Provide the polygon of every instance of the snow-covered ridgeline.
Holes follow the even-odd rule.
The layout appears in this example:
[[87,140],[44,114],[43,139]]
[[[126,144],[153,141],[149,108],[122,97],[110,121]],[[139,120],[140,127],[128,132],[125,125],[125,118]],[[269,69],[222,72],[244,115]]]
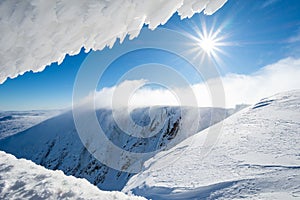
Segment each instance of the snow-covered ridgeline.
[[45,120],[57,115],[63,111],[55,110],[40,111],[38,110],[36,111],[4,111],[0,112],[0,139],[10,136],[25,130]]
[[[121,172],[106,166],[92,156],[83,145],[79,137],[75,127],[72,112],[68,112],[43,122],[25,131],[7,138],[0,140],[0,149],[12,154],[20,158],[26,158],[49,169],[58,169],[63,171],[68,175],[73,175],[81,178],[85,178],[95,185],[102,189],[109,190],[121,190],[132,174]],[[121,121],[124,125],[128,124],[128,118],[132,118],[136,125],[125,127],[129,134],[136,132],[138,126],[142,127],[138,133],[145,136],[153,135],[150,138],[144,138],[132,137],[124,133],[115,122],[111,110],[98,110],[97,114],[100,124],[107,136],[114,144],[127,151],[140,153],[153,151],[162,148],[168,148],[170,142],[178,143],[189,136],[227,117],[233,111],[219,108],[200,108],[199,112],[200,116],[200,121],[192,120],[195,119],[196,108],[162,107],[156,107],[151,110],[151,121],[148,114],[149,108],[143,108],[134,110],[129,117],[120,110]],[[144,160],[131,160],[129,161],[127,157],[113,154],[109,148],[104,153],[107,159],[116,159],[122,165],[130,167],[130,163],[141,162],[149,158],[147,157],[143,158]],[[192,131],[192,128],[199,126],[197,130]],[[148,124],[152,126],[144,126]]]
[[95,186],[91,184],[86,180],[64,175],[64,173],[60,171],[56,171],[48,170],[41,166],[39,166],[30,161],[23,159],[17,159],[12,155],[0,151],[0,170],[1,174],[0,179],[0,199],[11,199],[9,200],[18,199],[81,199],[90,200],[103,199],[107,200],[122,199],[127,200],[132,199],[134,200],[145,199],[141,197],[130,196],[123,194],[125,193],[115,191],[113,192],[101,191]]
[[91,50],[100,50],[107,46],[112,47],[118,38],[122,42],[127,34],[131,39],[137,36],[144,24],[148,25],[150,29],[155,29],[158,25],[166,23],[169,18],[176,12],[183,18],[189,17],[204,10],[204,14],[212,14],[225,4],[226,0],[150,0],[111,0],[113,1],[101,0],[97,1],[91,0],[61,0],[55,1],[33,0],[4,0],[0,2],[0,41],[1,45],[0,54],[0,84],[4,82],[8,77],[12,78],[31,70],[35,72],[41,71],[48,65],[54,62],[61,63],[67,54],[72,55],[77,55],[83,46],[87,52]]
[[[162,152],[144,163],[146,170],[132,177],[122,191],[142,195],[148,198],[159,199],[214,199],[218,198],[227,199],[300,199],[300,137],[299,133],[300,127],[300,90],[275,95],[269,98],[263,99],[255,105],[225,119],[223,123],[223,129],[217,143],[214,147],[209,155],[203,159],[199,154],[203,143],[207,134],[213,134],[216,126],[212,126],[209,132],[207,129],[189,138],[168,151]],[[173,161],[171,165],[165,166],[169,161]]]

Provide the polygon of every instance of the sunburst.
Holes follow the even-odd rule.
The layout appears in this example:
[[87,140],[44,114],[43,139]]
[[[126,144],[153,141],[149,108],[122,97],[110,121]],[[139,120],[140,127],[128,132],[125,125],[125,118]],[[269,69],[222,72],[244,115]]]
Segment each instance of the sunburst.
[[219,64],[223,62],[221,60],[220,58],[220,54],[227,55],[228,57],[228,54],[222,50],[222,47],[226,46],[230,46],[231,44],[230,42],[226,42],[226,36],[222,34],[222,25],[215,29],[215,24],[214,22],[208,30],[205,21],[201,21],[200,26],[195,24],[196,23],[193,24],[192,29],[193,29],[195,34],[187,33],[185,34],[192,39],[190,52],[188,53],[191,53],[195,55],[195,59],[201,58],[202,62],[206,56],[212,60],[213,60]]

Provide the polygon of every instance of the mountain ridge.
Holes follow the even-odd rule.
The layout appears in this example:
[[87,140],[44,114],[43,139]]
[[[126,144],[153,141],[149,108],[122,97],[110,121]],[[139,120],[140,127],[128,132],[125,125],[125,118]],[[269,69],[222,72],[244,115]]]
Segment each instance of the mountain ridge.
[[[249,199],[257,198],[268,199],[296,199],[300,197],[300,159],[299,155],[300,149],[300,139],[299,135],[300,125],[300,90],[295,90],[281,93],[263,99],[256,104],[233,115],[222,121],[222,130],[214,147],[205,158],[200,155],[203,142],[208,134],[214,134],[218,123],[190,137],[169,150],[159,153],[144,163],[145,171],[139,173],[131,178],[122,191],[142,195],[147,198],[172,199],[219,199],[234,199],[238,198]],[[174,161],[170,165],[165,165],[170,161]]]
[[[18,134],[6,138],[0,141],[0,149],[12,154],[19,158],[24,158],[32,161],[49,169],[55,170],[59,169],[68,175],[73,175],[80,178],[85,178],[101,189],[108,190],[121,190],[132,174],[125,172],[121,172],[104,165],[99,161],[83,146],[76,130],[71,110],[41,123]],[[201,122],[196,122],[192,121],[188,122],[181,119],[181,114],[187,117],[195,115],[194,108],[184,108],[183,113],[179,113],[180,107],[155,107],[152,110],[154,121],[159,122],[157,128],[152,130],[146,126],[142,130],[147,134],[155,134],[149,138],[138,138],[125,134],[116,124],[113,120],[113,116],[110,110],[105,109],[101,110],[97,110],[96,114],[101,125],[107,132],[107,137],[119,147],[131,152],[150,152],[156,149],[163,148],[167,148],[170,141],[177,143],[191,135],[227,117],[233,111],[219,108],[201,108],[200,116]],[[148,124],[152,122],[146,123],[150,108],[143,108],[137,110],[130,117],[139,125]],[[120,159],[122,165],[126,164],[126,158],[117,158],[109,152],[105,152],[107,159]],[[188,131],[183,127],[190,127],[191,130],[194,125],[199,125],[199,129],[192,131]],[[122,120],[126,125],[128,116],[125,116]],[[135,127],[127,127],[128,131],[133,131]],[[134,116],[136,112],[138,116]]]

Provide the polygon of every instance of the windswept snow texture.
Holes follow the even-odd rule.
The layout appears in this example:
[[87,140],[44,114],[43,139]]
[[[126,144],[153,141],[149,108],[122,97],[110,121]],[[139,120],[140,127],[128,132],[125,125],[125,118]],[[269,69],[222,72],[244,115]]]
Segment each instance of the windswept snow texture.
[[52,110],[50,111],[4,111],[0,112],[0,139],[10,136],[25,130],[43,121],[56,115],[60,113],[62,111],[56,110]]
[[34,72],[42,71],[47,66],[54,62],[61,63],[66,55],[75,55],[79,53],[81,48],[84,47],[86,52],[92,50],[100,50],[107,46],[112,47],[119,37],[121,43],[128,34],[131,39],[137,36],[144,24],[148,25],[150,29],[155,29],[158,25],[166,23],[169,18],[176,12],[183,18],[189,17],[204,10],[205,14],[211,15],[224,5],[227,0],[117,0],[113,0],[109,1],[105,0],[59,0],[55,1],[35,0],[2,0],[0,3],[0,41],[1,46],[0,53],[0,84],[4,82],[8,77],[12,78],[31,70]]
[[[75,127],[72,112],[67,112],[45,121],[25,131],[7,138],[0,140],[0,149],[19,158],[26,158],[49,169],[58,169],[63,171],[68,175],[73,175],[81,178],[85,178],[93,184],[104,190],[121,190],[129,179],[133,174],[121,172],[104,165],[92,156],[83,145],[79,137]],[[121,148],[131,152],[150,152],[162,148],[166,148],[171,141],[177,144],[184,139],[213,124],[222,120],[233,111],[220,108],[200,108],[200,113],[194,111],[199,108],[159,107],[153,107],[151,113],[153,113],[150,121],[148,113],[149,108],[142,108],[132,111],[130,116],[136,123],[136,125],[125,127],[129,133],[135,133],[138,125],[143,126],[147,124],[151,124],[151,126],[147,126],[139,133],[146,136],[153,135],[148,138],[131,137],[121,130],[114,120],[111,110],[100,109],[96,113],[100,124],[110,141]],[[131,160],[124,155],[115,155],[109,148],[103,154],[109,159],[116,159],[122,167],[128,167],[136,162],[142,163],[150,157],[142,158],[145,160]],[[125,123],[130,118],[125,113],[123,109],[116,112],[122,116],[121,120]],[[195,120],[195,114],[200,114],[200,121]]]
[[[144,163],[146,170],[132,177],[128,182],[123,191],[145,196],[146,198],[161,199],[271,199],[300,199],[300,91],[293,91],[275,95],[260,102],[252,107],[247,108],[236,114],[224,120],[223,128],[218,141],[208,156],[202,159],[199,153],[204,140],[207,134],[214,134],[215,129],[217,124],[211,127],[212,132],[205,130],[189,138],[168,151],[159,153],[154,157]],[[166,163],[177,159],[179,160],[166,167],[160,168]],[[182,156],[178,157],[182,151]]]
[[85,200],[89,199],[116,200],[114,199],[127,200],[132,199],[134,200],[145,199],[141,197],[128,196],[120,192],[110,192],[102,191],[97,188],[84,179],[78,179],[74,177],[65,175],[60,171],[56,171],[48,170],[41,166],[35,164],[30,161],[22,159],[17,159],[13,156],[4,152],[0,151],[0,199],[40,199],[38,200],[47,199],[80,199]]

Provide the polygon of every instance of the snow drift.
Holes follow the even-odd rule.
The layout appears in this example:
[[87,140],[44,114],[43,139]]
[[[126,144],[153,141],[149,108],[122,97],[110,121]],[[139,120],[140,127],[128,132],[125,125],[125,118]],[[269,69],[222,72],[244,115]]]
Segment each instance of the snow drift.
[[35,1],[27,0],[22,1],[14,0],[5,0],[0,2],[0,41],[1,46],[0,55],[0,83],[3,83],[8,77],[12,78],[31,70],[34,72],[42,71],[46,66],[54,62],[61,63],[67,54],[72,55],[78,54],[83,46],[86,52],[90,50],[100,50],[107,46],[112,47],[119,37],[121,43],[128,34],[131,39],[138,35],[144,24],[148,25],[149,29],[155,29],[158,25],[166,23],[169,18],[176,12],[183,18],[190,17],[194,14],[204,10],[204,13],[210,15],[222,7],[227,0],[150,0],[114,0],[110,1],[102,0],[97,1],[91,0],[61,0],[55,1],[33,0]]
[[[223,129],[216,144],[208,156],[201,159],[200,153],[204,141],[207,134],[214,134],[216,125],[210,127],[211,131],[205,130],[187,139],[168,151],[161,152],[143,164],[146,170],[132,177],[122,191],[127,192],[132,192],[149,198],[158,199],[268,199],[300,199],[300,161],[299,157],[300,147],[300,139],[299,135],[300,125],[300,90],[278,94],[262,100],[255,105],[225,119],[223,123]],[[172,163],[166,167],[166,163]]]
[[112,192],[102,191],[97,188],[84,179],[80,179],[70,176],[66,176],[60,171],[56,171],[48,170],[41,166],[35,164],[30,161],[22,159],[17,159],[13,156],[4,152],[0,151],[0,170],[1,174],[0,179],[0,199],[76,199],[83,199],[87,200],[98,199],[112,200],[117,199],[128,199],[142,200],[142,197],[128,196],[120,192]]

